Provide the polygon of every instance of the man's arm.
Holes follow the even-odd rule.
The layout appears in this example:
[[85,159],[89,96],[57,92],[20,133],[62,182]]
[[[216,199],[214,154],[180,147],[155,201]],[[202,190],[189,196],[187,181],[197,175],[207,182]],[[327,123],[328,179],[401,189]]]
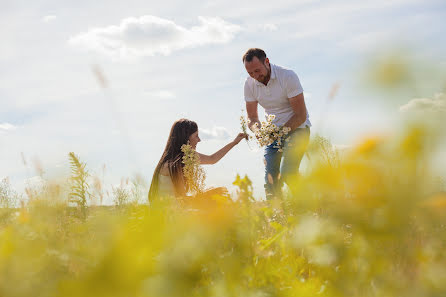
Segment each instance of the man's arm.
[[285,126],[291,128],[291,132],[297,128],[301,125],[306,121],[306,107],[303,93],[302,93],[298,95],[289,99],[290,104],[294,112],[294,114],[292,118],[285,123]]
[[246,102],[246,107],[248,118],[250,121],[250,123],[248,125],[249,129],[253,132],[254,132],[254,126],[256,122],[258,124],[258,128],[260,128],[260,122],[258,116],[258,102],[256,101],[252,101],[254,102]]

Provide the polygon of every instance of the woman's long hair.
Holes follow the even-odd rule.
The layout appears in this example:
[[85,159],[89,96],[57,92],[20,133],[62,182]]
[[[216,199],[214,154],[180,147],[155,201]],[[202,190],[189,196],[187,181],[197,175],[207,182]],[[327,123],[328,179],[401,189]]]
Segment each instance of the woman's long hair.
[[154,172],[148,198],[151,203],[158,196],[159,180],[160,169],[167,163],[170,177],[173,183],[176,194],[180,196],[184,195],[186,191],[183,180],[183,165],[182,161],[183,153],[181,150],[181,146],[188,143],[190,136],[198,130],[197,124],[193,121],[186,119],[180,119],[173,124],[168,138],[167,143],[161,158]]

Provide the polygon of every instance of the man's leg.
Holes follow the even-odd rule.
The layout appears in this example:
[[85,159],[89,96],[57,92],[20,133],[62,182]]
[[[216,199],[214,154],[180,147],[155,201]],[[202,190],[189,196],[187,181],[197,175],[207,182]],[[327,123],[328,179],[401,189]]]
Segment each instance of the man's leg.
[[299,176],[299,169],[301,161],[308,147],[310,135],[310,128],[308,127],[306,128],[299,128],[292,132],[290,136],[290,140],[285,144],[282,163],[281,174],[285,183],[286,183],[292,192],[292,194],[294,189],[293,185],[297,180]]
[[265,168],[265,183],[264,188],[265,186],[266,199],[269,200],[275,197],[280,198],[282,193],[281,190],[283,184],[280,178],[280,165],[282,156],[282,152],[278,152],[278,148],[274,147],[278,144],[274,143],[265,148],[264,156]]

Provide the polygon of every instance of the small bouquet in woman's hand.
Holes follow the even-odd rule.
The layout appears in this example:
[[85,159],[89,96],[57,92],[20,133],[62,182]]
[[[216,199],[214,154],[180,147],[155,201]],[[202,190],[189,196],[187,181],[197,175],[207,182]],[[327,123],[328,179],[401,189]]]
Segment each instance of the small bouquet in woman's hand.
[[249,136],[246,139],[247,143],[251,150],[251,147],[249,145],[249,140],[253,138],[253,136],[249,135],[248,130],[249,132],[248,126],[250,122],[250,120],[245,118],[242,114],[242,116],[240,116],[241,128],[242,132]]
[[258,127],[258,123],[254,123],[254,130],[255,136],[260,147],[261,146],[266,146],[270,145],[275,142],[278,144],[275,147],[279,149],[279,152],[282,152],[284,144],[283,141],[289,141],[289,138],[286,137],[291,130],[291,128],[284,126],[280,127],[272,123],[275,118],[275,115],[268,115],[267,121],[262,121],[260,127]]

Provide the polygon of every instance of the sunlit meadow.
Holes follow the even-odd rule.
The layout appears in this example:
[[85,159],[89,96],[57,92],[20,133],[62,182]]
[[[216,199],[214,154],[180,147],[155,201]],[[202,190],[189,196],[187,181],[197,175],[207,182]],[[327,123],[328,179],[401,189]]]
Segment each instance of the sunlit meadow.
[[297,194],[282,201],[255,202],[248,176],[234,181],[239,190],[235,201],[216,196],[183,206],[156,203],[152,205],[132,203],[134,196],[129,192],[115,193],[116,207],[84,206],[82,187],[76,184],[69,186],[47,183],[44,188],[32,191],[29,202],[17,208],[11,208],[17,198],[4,179],[1,194],[0,269],[0,296],[316,296],[441,296],[446,290],[445,246],[446,240],[445,225],[446,197],[443,183],[430,174],[428,160],[433,136],[420,127],[407,129],[403,134],[392,141],[383,138],[367,139],[341,158],[319,138],[312,153],[318,161],[309,173],[297,180],[293,186]]
[[[306,156],[308,167],[289,187],[283,200],[261,201],[254,196],[252,183],[248,176],[237,176],[234,183],[238,191],[230,197],[214,195],[197,199],[191,198],[185,203],[169,203],[161,199],[148,205],[145,181],[137,177],[125,181],[108,193],[97,173],[92,172],[79,154],[67,152],[67,160],[71,167],[71,177],[66,180],[46,180],[38,186],[28,186],[24,194],[17,194],[6,177],[0,185],[0,296],[284,296],[444,296],[446,291],[446,202],[445,179],[433,171],[434,157],[444,139],[443,116],[434,113],[427,122],[415,117],[401,123],[400,130],[374,136],[366,135],[353,147],[341,150],[333,146],[329,140],[315,133]],[[375,65],[368,74],[369,87],[389,91],[394,87],[409,83],[406,65],[389,60]],[[101,205],[104,195],[112,196],[113,206]]]

